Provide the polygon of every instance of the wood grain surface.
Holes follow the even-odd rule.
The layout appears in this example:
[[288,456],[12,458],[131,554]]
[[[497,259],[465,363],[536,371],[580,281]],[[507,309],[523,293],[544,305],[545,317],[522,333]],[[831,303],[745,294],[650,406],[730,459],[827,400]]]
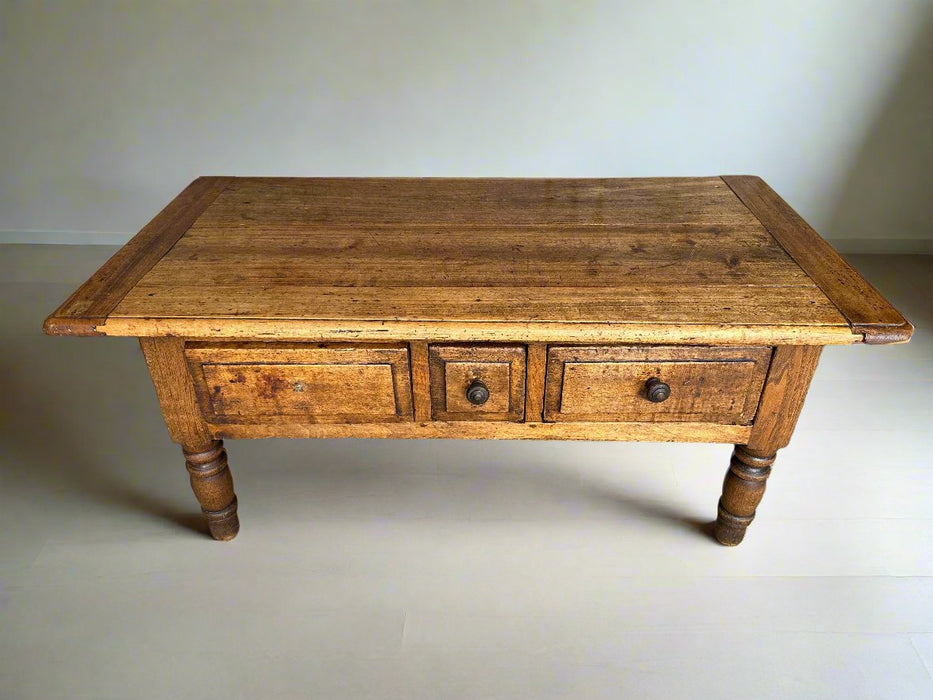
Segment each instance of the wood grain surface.
[[409,344],[412,384],[414,399],[414,415],[416,421],[426,421],[431,420],[431,397],[428,352],[428,344],[423,341],[415,340]]
[[526,385],[525,420],[529,422],[539,422],[543,420],[545,385],[547,358],[547,344],[539,342],[528,343],[526,354]]
[[812,378],[817,368],[822,348],[817,346],[782,346],[775,348],[768,375],[765,389],[762,394],[754,428],[747,444],[749,448],[763,454],[772,454],[789,443],[805,400]]
[[[709,341],[726,344],[819,344],[856,342],[866,336],[861,327],[879,320],[866,315],[850,319],[819,277],[785,241],[784,228],[813,232],[783,212],[785,225],[777,225],[757,207],[754,212],[722,177],[626,179],[211,178],[195,184],[205,192],[184,194],[161,215],[172,234],[155,236],[160,243],[127,267],[132,269],[104,296],[87,284],[68,304],[68,314],[80,309],[108,310],[93,321],[93,332],[114,335],[298,339],[373,339],[592,342],[599,333],[606,342],[649,342],[687,344],[710,332]],[[80,324],[57,325],[53,314],[47,332],[78,332]],[[845,264],[826,257],[828,269]]]
[[226,285],[177,285],[152,286],[143,281],[127,296],[117,313],[131,312],[138,319],[181,317],[212,319],[220,329],[226,319],[275,318],[296,319],[311,316],[316,320],[347,321],[400,321],[490,323],[506,320],[514,322],[610,323],[651,325],[688,323],[741,325],[846,326],[838,311],[815,286],[781,286],[764,288],[742,284],[700,285],[674,284],[633,287],[529,287],[487,286],[325,287],[283,283],[243,282]]

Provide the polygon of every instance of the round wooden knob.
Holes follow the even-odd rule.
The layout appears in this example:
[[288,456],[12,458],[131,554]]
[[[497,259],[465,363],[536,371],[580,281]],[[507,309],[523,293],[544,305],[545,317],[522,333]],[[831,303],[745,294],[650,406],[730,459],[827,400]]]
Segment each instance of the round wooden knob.
[[651,378],[646,383],[646,395],[649,401],[656,403],[661,403],[669,398],[671,391],[669,385],[657,378]]
[[466,396],[469,402],[476,406],[480,406],[486,403],[489,399],[490,393],[484,382],[479,379],[474,379],[467,388],[466,392]]

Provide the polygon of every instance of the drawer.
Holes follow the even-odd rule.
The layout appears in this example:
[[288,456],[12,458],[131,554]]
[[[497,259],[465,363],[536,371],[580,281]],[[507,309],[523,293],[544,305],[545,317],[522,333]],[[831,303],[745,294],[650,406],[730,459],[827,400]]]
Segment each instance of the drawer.
[[186,346],[185,352],[201,408],[208,421],[231,423],[268,422],[347,423],[395,422],[413,420],[409,357],[407,347],[400,345],[360,346],[336,344],[306,344],[252,343],[219,345],[208,343],[193,343]]
[[430,371],[430,388],[433,419],[447,421],[522,421],[524,416],[525,376],[526,351],[524,346],[474,345],[431,345],[428,352]]
[[704,347],[650,347],[646,346],[552,347],[548,351],[544,421],[599,421],[606,422],[637,421],[658,422],[663,421],[708,422],[747,426],[754,417],[771,357],[771,347],[714,348]]

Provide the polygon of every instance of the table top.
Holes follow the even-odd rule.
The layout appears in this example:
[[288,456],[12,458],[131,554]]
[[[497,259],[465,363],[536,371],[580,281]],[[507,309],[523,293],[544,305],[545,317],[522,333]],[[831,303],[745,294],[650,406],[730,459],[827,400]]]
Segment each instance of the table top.
[[802,344],[906,342],[912,326],[759,178],[748,176],[689,178],[607,179],[263,178],[202,177],[188,187],[45,321],[47,333],[79,335],[181,336],[199,338],[529,340]]

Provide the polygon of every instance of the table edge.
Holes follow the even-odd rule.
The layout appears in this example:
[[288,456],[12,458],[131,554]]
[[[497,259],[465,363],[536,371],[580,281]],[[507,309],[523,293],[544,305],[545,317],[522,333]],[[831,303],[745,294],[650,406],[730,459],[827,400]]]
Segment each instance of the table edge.
[[707,345],[842,345],[860,342],[860,336],[853,334],[849,326],[842,323],[832,326],[651,323],[592,323],[480,321],[448,322],[431,321],[331,320],[231,318],[156,318],[112,317],[96,328],[99,334],[123,337],[176,337],[190,340],[356,342],[417,341],[440,342],[518,342],[577,343]]
[[203,176],[194,180],[57,308],[44,322],[43,331],[49,335],[92,336],[105,334],[98,329],[128,293],[177,242],[216,198],[227,188],[234,178],[226,176]]
[[908,342],[913,332],[913,327],[887,299],[859,273],[782,198],[761,177],[749,175],[722,175],[722,179],[779,244],[811,279],[849,323],[852,333],[861,336],[861,342],[868,344],[887,344]]

